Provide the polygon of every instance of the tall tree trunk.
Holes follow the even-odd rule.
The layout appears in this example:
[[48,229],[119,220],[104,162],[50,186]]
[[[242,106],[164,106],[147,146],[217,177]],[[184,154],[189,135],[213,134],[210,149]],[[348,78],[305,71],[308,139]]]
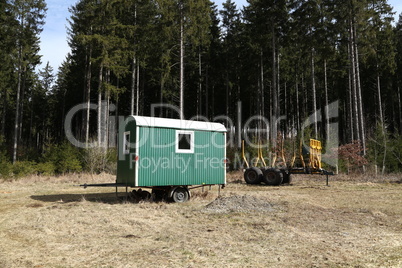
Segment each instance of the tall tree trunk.
[[100,66],[98,78],[98,83],[99,81],[98,88],[98,105],[97,126],[98,142],[98,146],[101,147],[102,147],[102,104],[102,91],[103,73],[103,64],[100,65]]
[[184,29],[183,6],[181,6],[180,15],[180,119],[184,119],[184,52]]
[[398,104],[399,110],[398,108],[399,112],[399,131],[402,136],[402,111],[401,94],[401,90],[399,85],[398,87]]
[[20,96],[21,88],[22,72],[21,53],[22,48],[20,48],[19,53],[18,77],[17,86],[16,107],[16,112],[14,126],[14,132],[13,153],[13,165],[17,160],[18,141],[19,133],[19,129],[20,123],[19,125],[20,113]]
[[[259,131],[261,131],[263,125],[262,118],[265,118],[265,100],[264,95],[265,97],[264,79],[264,73],[263,56],[263,52],[261,49],[260,56],[260,87],[261,93],[260,91],[261,108],[260,113],[261,119],[259,122]],[[261,139],[261,136],[260,137]]]
[[[377,62],[377,91],[378,109],[379,117],[378,117],[380,121],[382,127],[384,128],[384,120],[383,115],[382,106],[381,89],[381,82],[380,80],[379,67]],[[383,128],[383,133],[384,131],[384,129]]]
[[[135,82],[136,74],[136,65],[137,65],[136,61],[136,57],[134,56],[132,60],[132,64],[131,81],[131,105],[130,114],[133,115],[134,115],[135,103],[135,98],[136,90],[135,92],[136,80]],[[161,97],[162,95],[162,89],[161,91]]]
[[139,107],[140,91],[140,64],[138,60],[137,65],[137,76],[136,83],[137,81],[136,98],[136,115],[139,115]]
[[85,90],[86,94],[85,98],[86,106],[86,110],[85,115],[86,117],[84,121],[85,123],[85,140],[86,146],[88,146],[89,140],[89,130],[90,110],[90,100],[91,84],[92,72],[91,67],[92,69],[92,63],[91,59],[92,55],[92,46],[90,46],[89,50],[89,54],[87,57],[87,63],[86,82],[86,86]]
[[22,80],[20,98],[21,102],[20,103],[20,108],[19,117],[20,115],[19,124],[19,133],[18,131],[19,136],[19,140],[22,141],[23,120],[24,108],[24,103],[26,84],[26,67],[24,67],[22,75]]
[[296,96],[296,119],[297,125],[296,123],[297,129],[298,132],[300,129],[300,110],[299,93],[299,87],[298,76],[296,73],[296,82],[295,86]]
[[209,68],[207,63],[206,70],[206,75],[205,80],[206,78],[205,85],[205,115],[208,119],[209,117]]
[[353,112],[352,116],[353,116],[355,138],[361,142],[360,137],[360,131],[359,116],[358,103],[357,84],[356,63],[356,57],[354,41],[354,32],[353,34],[354,29],[353,27],[352,20],[350,20],[350,29],[349,27],[350,35],[350,41],[349,39],[350,47],[350,55],[351,68],[352,86],[353,108]]
[[[103,118],[104,126],[104,147],[107,149],[109,145],[109,121],[110,95],[110,91],[106,89],[105,93],[104,112],[104,120]],[[106,83],[110,84],[111,80],[110,77],[110,73],[111,73],[109,68],[107,68],[106,73]]]
[[328,60],[324,59],[324,85],[325,103],[325,129],[327,141],[329,140],[329,124],[330,126],[329,119],[329,109],[328,105],[329,105],[328,94],[328,90],[327,71],[327,61]]
[[365,128],[363,110],[363,106],[362,93],[360,75],[360,70],[359,57],[357,41],[356,32],[356,27],[354,24],[354,29],[353,33],[354,37],[354,42],[355,50],[354,50],[356,55],[355,59],[356,59],[355,63],[356,63],[357,88],[358,106],[358,111],[360,135],[363,151],[363,155],[366,155],[366,149],[365,132]]
[[[135,89],[136,67],[137,65],[135,51],[134,52],[134,53],[132,61],[132,65],[131,84],[131,105],[130,114],[133,115],[134,115],[135,97]],[[138,25],[137,24],[137,4],[134,4],[134,26]],[[135,40],[132,42],[135,43]],[[162,95],[162,92],[161,93]],[[162,99],[162,96],[161,97]]]
[[308,91],[305,86],[304,76],[302,73],[301,82],[301,88],[304,99],[303,97],[303,105],[302,114],[304,120],[307,116],[308,112]]
[[[348,135],[349,133],[348,140],[350,144],[354,139],[354,134],[353,107],[353,98],[352,91],[353,93],[352,87],[353,89],[352,82],[352,73],[351,68],[350,66],[348,74],[349,78],[348,82],[347,105],[347,112],[344,113],[347,115],[345,118],[348,124],[348,130],[349,128]],[[348,54],[350,57],[350,50],[348,45]]]
[[312,88],[313,107],[314,121],[314,135],[315,139],[318,139],[318,127],[317,122],[318,124],[317,113],[316,92],[315,72],[315,58],[314,56],[315,52],[314,48],[312,48],[311,53],[311,70]]
[[4,93],[2,98],[3,100],[3,109],[2,113],[1,128],[0,136],[5,136],[5,128],[6,116],[7,110],[8,96],[7,89],[5,86],[4,91]]
[[276,146],[277,130],[277,119],[279,114],[278,111],[278,103],[277,88],[276,57],[276,40],[274,27],[273,25],[271,30],[272,38],[272,106],[272,117],[270,118],[271,124],[271,147],[272,147]]
[[199,47],[198,58],[198,73],[199,77],[197,95],[197,118],[202,112],[202,63],[201,50]]
[[[277,90],[276,94],[277,98],[277,115],[278,119],[281,113],[280,96],[280,57],[279,53],[276,53],[277,61],[276,60],[276,65],[277,81],[276,79]],[[279,127],[277,124],[277,128],[279,132]],[[279,49],[278,50],[279,52]]]

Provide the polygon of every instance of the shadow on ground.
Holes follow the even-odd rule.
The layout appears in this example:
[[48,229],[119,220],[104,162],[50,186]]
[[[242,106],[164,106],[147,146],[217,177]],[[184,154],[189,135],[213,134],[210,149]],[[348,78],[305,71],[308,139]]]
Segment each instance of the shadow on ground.
[[79,202],[85,200],[91,202],[97,202],[113,204],[121,203],[123,201],[127,200],[125,193],[119,193],[117,197],[115,192],[110,193],[99,193],[77,194],[65,194],[43,195],[32,195],[31,198],[38,201],[47,202],[62,202],[66,203],[73,202]]

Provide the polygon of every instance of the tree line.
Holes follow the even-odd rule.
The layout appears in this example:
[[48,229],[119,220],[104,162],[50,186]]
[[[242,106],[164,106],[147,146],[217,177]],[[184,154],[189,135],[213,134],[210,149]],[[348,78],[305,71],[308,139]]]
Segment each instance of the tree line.
[[[70,8],[68,39],[71,51],[55,74],[51,66],[36,70],[40,62],[39,47],[39,35],[45,22],[46,4],[44,0],[0,0],[0,7],[0,50],[2,62],[0,66],[0,133],[4,158],[14,162],[21,160],[41,161],[50,145],[62,144],[65,139],[64,126],[66,113],[77,104],[84,104],[83,108],[72,120],[72,132],[80,141],[106,147],[113,143],[116,121],[110,118],[120,115],[150,115],[152,103],[165,103],[179,107],[179,113],[166,109],[157,110],[157,116],[189,119],[200,117],[212,120],[222,115],[238,121],[238,106],[241,101],[241,125],[254,114],[270,119],[269,132],[262,136],[274,148],[278,132],[286,139],[301,131],[304,121],[312,115],[309,136],[323,140],[331,134],[330,126],[333,122],[326,107],[337,100],[339,107],[338,118],[340,145],[358,144],[360,154],[385,171],[402,170],[402,108],[401,104],[402,38],[402,16],[394,23],[392,7],[384,0],[308,0],[248,0],[246,6],[240,8],[231,0],[225,1],[221,10],[210,0],[80,0]],[[271,120],[286,115],[286,120]]]

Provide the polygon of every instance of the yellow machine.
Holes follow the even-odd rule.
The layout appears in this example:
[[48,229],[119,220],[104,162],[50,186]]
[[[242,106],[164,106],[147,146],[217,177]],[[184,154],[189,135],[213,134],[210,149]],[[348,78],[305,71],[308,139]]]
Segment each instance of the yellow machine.
[[[247,167],[244,173],[244,178],[247,183],[252,184],[258,184],[262,182],[268,185],[278,185],[286,183],[291,183],[291,174],[312,174],[327,175],[327,186],[328,184],[328,175],[334,175],[332,172],[322,169],[321,156],[322,148],[320,140],[310,139],[309,147],[304,146],[302,142],[300,144],[300,148],[298,154],[295,153],[289,167],[286,166],[283,145],[280,150],[279,155],[282,160],[280,168],[277,168],[278,164],[276,154],[274,157],[272,163],[272,167],[267,167],[263,158],[261,146],[258,149],[258,156],[257,160],[251,168],[244,154],[244,140],[242,144],[242,158]],[[258,168],[257,166],[260,160],[264,167]]]

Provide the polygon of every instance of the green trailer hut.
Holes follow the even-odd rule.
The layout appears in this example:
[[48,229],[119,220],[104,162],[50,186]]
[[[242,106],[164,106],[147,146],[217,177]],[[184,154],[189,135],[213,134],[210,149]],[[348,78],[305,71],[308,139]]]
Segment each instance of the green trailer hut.
[[[220,123],[137,116],[129,116],[119,131],[119,156],[117,166],[117,172],[116,185],[130,187],[151,188],[153,195],[157,198],[166,198],[178,202],[184,202],[190,198],[189,189],[209,185],[225,186],[226,182],[226,128]],[[145,193],[140,189],[141,195]]]

